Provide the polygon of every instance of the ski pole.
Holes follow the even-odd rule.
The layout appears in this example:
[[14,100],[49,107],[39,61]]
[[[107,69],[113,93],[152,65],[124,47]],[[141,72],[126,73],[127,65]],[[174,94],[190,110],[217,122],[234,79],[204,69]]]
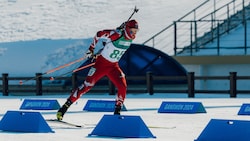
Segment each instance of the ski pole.
[[139,11],[140,10],[136,8],[136,5],[132,14],[131,14],[127,21],[127,22],[131,19],[133,15]]
[[81,61],[87,58],[85,57],[87,56],[85,56],[81,58],[71,62],[58,67],[48,71],[42,74],[42,75],[49,74],[56,71],[69,66]]
[[[92,61],[94,61],[100,54],[98,53],[96,54],[95,54],[91,61],[92,63],[86,65],[73,70],[65,73],[57,77],[58,78],[62,77],[70,73],[75,73],[76,72],[84,69],[92,66],[96,63]],[[51,77],[50,80],[55,80],[55,78],[53,77]]]
[[124,28],[125,24],[131,19],[133,15],[139,11],[140,10],[136,8],[136,5],[135,7],[132,14],[130,16],[126,22],[122,23],[119,27],[119,29],[120,29]]
[[20,80],[20,85],[22,85],[22,84],[31,80],[34,80],[44,75],[52,73],[56,71],[64,68],[74,64],[81,61],[86,59],[87,56],[86,55],[83,57],[68,63],[55,68],[43,73],[40,75],[32,78],[24,81],[22,83]]
[[71,72],[76,72],[84,69],[94,65],[95,63],[96,62],[89,64],[76,69]]
[[93,66],[95,63],[95,62],[88,64],[79,68],[75,69],[72,71],[70,71],[59,76],[55,78],[54,77],[50,77],[51,82],[52,81],[59,78],[64,76],[70,73],[74,73],[89,67]]

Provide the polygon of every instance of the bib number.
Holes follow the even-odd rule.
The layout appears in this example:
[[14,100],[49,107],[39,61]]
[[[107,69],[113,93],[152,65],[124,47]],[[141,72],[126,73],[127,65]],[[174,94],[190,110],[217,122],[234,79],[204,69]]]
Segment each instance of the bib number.
[[110,54],[110,58],[119,60],[125,52],[126,51],[114,50],[113,53]]

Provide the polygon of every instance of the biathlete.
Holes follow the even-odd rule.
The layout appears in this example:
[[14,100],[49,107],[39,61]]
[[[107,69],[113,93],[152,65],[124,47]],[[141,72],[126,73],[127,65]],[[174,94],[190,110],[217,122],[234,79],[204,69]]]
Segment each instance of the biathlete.
[[138,32],[138,22],[135,20],[129,20],[122,25],[118,28],[111,30],[106,30],[98,31],[93,40],[86,54],[88,58],[92,58],[94,55],[94,50],[98,40],[102,38],[106,39],[106,43],[100,53],[96,59],[95,65],[90,69],[86,78],[82,85],[72,91],[66,102],[62,106],[58,111],[56,116],[58,120],[62,120],[64,115],[70,106],[76,101],[84,94],[88,92],[95,84],[99,80],[106,75],[110,79],[117,89],[117,94],[115,103],[114,108],[114,115],[120,115],[121,108],[124,102],[126,95],[127,85],[124,73],[119,66],[118,62],[122,56],[130,46],[132,42],[136,37],[136,33]]

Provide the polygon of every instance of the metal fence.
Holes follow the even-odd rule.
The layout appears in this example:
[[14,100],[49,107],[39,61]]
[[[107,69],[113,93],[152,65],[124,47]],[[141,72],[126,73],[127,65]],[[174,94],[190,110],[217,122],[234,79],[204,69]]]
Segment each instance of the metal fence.
[[[243,55],[247,54],[247,50],[249,51],[250,46],[246,42],[250,40],[247,37],[249,30],[247,23],[249,23],[250,15],[249,13],[250,9],[250,0],[217,0],[211,1],[207,0],[197,7],[179,19],[175,21],[171,24],[144,42],[143,44],[149,46],[156,48],[170,55],[178,56],[181,55],[192,56],[196,52],[200,50],[210,50],[217,51],[212,55],[223,55],[220,50],[236,49],[240,49],[240,53],[237,54]],[[243,25],[244,32],[237,35],[241,37],[233,40],[227,40],[221,37],[227,34],[234,29]],[[209,49],[204,47],[209,43],[214,43],[215,41],[216,45],[209,46]],[[221,44],[225,42],[231,42],[230,45]],[[233,45],[236,41],[241,45]]]
[[[250,94],[250,89],[241,90],[237,90],[237,80],[250,80],[250,76],[237,76],[237,72],[230,72],[228,76],[195,76],[194,72],[187,73],[187,76],[154,76],[151,72],[147,72],[146,76],[127,76],[127,81],[134,80],[140,80],[146,83],[140,84],[128,84],[127,93],[147,93],[152,96],[155,93],[174,93],[179,94],[181,93],[188,94],[186,95],[191,98],[196,96],[194,95],[198,93],[213,94],[229,94],[231,98],[237,97],[237,94]],[[74,74],[71,77],[62,77],[57,80],[71,80],[72,84],[71,86],[60,85],[56,84],[43,84],[43,81],[48,81],[52,78],[46,77],[42,77],[41,73],[37,73],[35,77],[8,77],[8,74],[4,73],[0,79],[2,80],[2,84],[0,86],[3,96],[7,96],[11,93],[32,93],[38,96],[45,94],[62,93],[70,93],[71,89],[78,87],[77,80],[80,79],[85,79]],[[200,80],[228,80],[229,84],[228,89],[215,90],[209,89],[199,89],[195,88],[195,83]],[[103,93],[103,94],[107,93],[111,95],[115,95],[116,89],[112,83],[106,78],[101,79],[107,82],[107,83],[101,85],[97,85],[93,87],[90,91],[90,93]],[[160,81],[164,81],[183,80],[187,82],[186,84],[156,84],[153,82]],[[35,82],[34,84],[9,84],[13,81],[17,81],[20,80],[31,80]]]

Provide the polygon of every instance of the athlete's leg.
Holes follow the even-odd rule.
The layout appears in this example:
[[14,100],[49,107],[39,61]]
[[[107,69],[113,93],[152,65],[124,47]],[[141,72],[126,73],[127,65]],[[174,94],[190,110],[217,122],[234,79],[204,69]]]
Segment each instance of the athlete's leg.
[[88,77],[87,75],[86,79],[83,84],[74,90],[73,90],[68,99],[70,101],[73,103],[79,99],[82,95],[86,93],[94,86],[97,81],[105,75],[103,72],[105,71],[99,71],[94,67],[93,67],[89,70]]
[[114,69],[107,75],[110,80],[111,80],[117,89],[117,94],[116,98],[115,109],[114,114],[116,114],[120,115],[121,108],[123,104],[126,97],[127,85],[126,81],[125,76],[121,69],[118,66]]
[[94,66],[90,69],[87,77],[83,84],[77,88],[72,91],[69,97],[63,106],[58,110],[57,115],[57,119],[61,121],[64,115],[67,111],[70,106],[76,101],[84,94],[90,90],[95,84],[98,80],[104,76],[106,72],[102,69],[100,63],[98,63],[96,62],[95,66]]

